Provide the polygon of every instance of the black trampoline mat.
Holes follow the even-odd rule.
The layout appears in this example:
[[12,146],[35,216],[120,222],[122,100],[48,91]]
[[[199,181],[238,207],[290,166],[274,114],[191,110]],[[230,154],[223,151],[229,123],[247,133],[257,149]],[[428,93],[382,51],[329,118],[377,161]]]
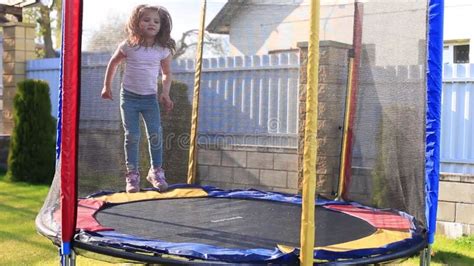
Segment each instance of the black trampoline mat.
[[[274,249],[278,243],[293,246],[299,246],[300,233],[301,205],[260,200],[217,198],[193,198],[191,199],[173,199],[144,201],[115,205],[100,211],[96,214],[96,218],[102,226],[114,228],[117,232],[131,235],[139,238],[156,239],[167,242],[207,244],[224,248],[237,248],[241,249],[260,248]],[[354,240],[370,235],[376,231],[374,227],[362,220],[343,213],[329,210],[318,206],[316,210],[316,246],[326,246]]]

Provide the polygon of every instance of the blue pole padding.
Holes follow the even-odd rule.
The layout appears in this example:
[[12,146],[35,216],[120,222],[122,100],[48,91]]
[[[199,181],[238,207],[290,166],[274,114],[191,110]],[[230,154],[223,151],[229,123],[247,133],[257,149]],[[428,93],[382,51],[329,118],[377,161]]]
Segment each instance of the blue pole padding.
[[62,243],[61,244],[61,256],[67,256],[71,255],[71,247],[70,242],[64,242]]
[[438,200],[440,164],[440,136],[441,114],[442,75],[443,36],[444,4],[444,0],[429,0],[428,28],[427,70],[427,94],[426,129],[425,182],[425,213],[427,221],[428,239],[429,244],[433,244],[436,228],[436,221]]
[[[61,49],[60,71],[59,80],[59,84],[58,91],[59,89],[58,98],[58,109],[57,118],[58,116],[56,131],[57,135],[56,136],[56,162],[58,162],[60,158],[61,146],[61,139],[62,117],[62,109],[63,105],[62,101],[63,89],[63,83],[62,85],[63,77],[63,59],[64,55],[62,50]],[[65,21],[64,9],[63,7],[61,17],[62,15],[62,21]],[[63,22],[62,24],[62,28],[61,30],[63,34],[65,31],[65,26]],[[64,47],[64,38],[62,38],[62,46],[60,47]]]

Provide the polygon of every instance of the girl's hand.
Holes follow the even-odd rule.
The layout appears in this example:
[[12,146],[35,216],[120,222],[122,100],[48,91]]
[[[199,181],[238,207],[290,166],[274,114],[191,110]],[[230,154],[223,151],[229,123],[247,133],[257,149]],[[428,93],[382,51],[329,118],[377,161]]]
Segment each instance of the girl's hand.
[[107,87],[104,86],[101,93],[101,97],[104,99],[108,99],[113,100],[112,94],[111,90]]
[[173,102],[168,94],[161,93],[159,97],[159,100],[161,104],[163,104],[165,112],[168,113],[172,110],[174,106],[174,102]]

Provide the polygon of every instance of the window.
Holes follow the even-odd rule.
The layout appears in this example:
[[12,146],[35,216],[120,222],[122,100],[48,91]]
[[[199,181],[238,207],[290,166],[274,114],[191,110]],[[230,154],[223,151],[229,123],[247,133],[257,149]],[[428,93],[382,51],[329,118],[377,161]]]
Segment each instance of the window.
[[457,40],[453,41],[448,41],[444,43],[443,50],[443,64],[459,64],[474,63],[474,60],[469,58],[470,50],[470,46],[469,44],[470,40]]
[[453,63],[458,64],[469,63],[469,45],[455,45],[453,51]]
[[452,63],[451,49],[452,48],[448,46],[444,46],[443,49],[443,64]]

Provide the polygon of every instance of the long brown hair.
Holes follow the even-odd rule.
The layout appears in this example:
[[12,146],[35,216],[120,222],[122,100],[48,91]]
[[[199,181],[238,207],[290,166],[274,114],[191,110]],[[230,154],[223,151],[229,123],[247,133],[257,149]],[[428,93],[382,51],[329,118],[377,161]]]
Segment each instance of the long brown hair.
[[139,23],[145,12],[150,10],[158,12],[160,19],[160,29],[157,35],[156,34],[154,45],[158,45],[164,47],[169,48],[174,55],[176,49],[176,45],[175,41],[171,38],[170,34],[172,29],[172,19],[168,11],[163,7],[159,6],[141,5],[137,5],[132,12],[128,20],[126,27],[126,32],[128,35],[127,39],[128,43],[132,46],[145,46],[145,40],[141,33],[139,27]]

